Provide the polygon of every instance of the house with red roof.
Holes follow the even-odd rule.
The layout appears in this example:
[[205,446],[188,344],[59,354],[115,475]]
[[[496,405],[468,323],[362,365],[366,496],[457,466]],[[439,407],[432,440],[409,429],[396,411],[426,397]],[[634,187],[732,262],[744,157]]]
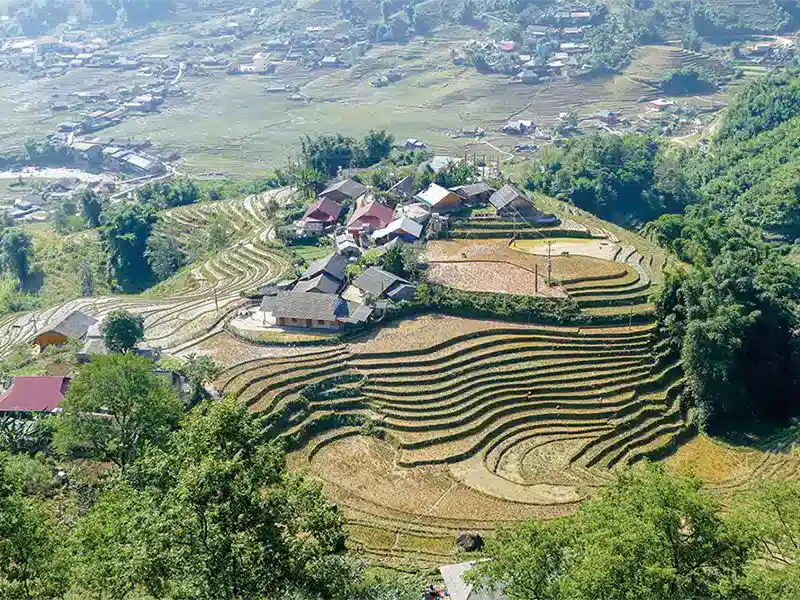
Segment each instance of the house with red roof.
[[312,235],[318,235],[324,233],[326,229],[334,225],[338,220],[342,210],[342,206],[338,203],[331,199],[326,197],[311,205],[298,223],[304,233]]
[[0,396],[0,413],[52,412],[61,406],[69,381],[69,377],[43,376],[24,376],[13,378],[10,388]]
[[354,212],[347,225],[347,231],[357,236],[362,231],[371,232],[375,230],[384,228],[394,220],[394,210],[376,201],[372,201],[357,208]]

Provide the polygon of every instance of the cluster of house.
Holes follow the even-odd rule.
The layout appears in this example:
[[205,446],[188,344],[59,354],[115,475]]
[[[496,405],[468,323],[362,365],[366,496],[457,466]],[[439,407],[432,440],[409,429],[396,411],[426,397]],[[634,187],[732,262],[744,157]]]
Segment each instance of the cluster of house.
[[104,38],[91,37],[87,32],[65,30],[59,36],[21,37],[8,39],[0,47],[0,67],[10,70],[27,71],[38,71],[44,75],[59,76],[71,68],[86,66],[104,66],[107,59],[106,51],[108,44]]
[[456,64],[464,64],[477,52],[485,57],[486,65],[493,71],[512,75],[512,82],[527,84],[535,84],[568,73],[574,75],[589,71],[592,67],[587,61],[587,56],[591,51],[591,46],[584,41],[585,34],[591,26],[592,13],[586,10],[558,11],[546,19],[549,23],[528,26],[523,33],[524,44],[513,40],[471,40],[465,44],[462,52],[454,52],[453,59]]
[[166,172],[166,163],[175,160],[180,157],[174,153],[162,153],[158,156],[154,156],[150,153],[152,146],[150,142],[102,137],[73,139],[69,145],[76,167],[84,169],[108,171],[114,173],[123,173],[136,177],[152,177],[160,175]]
[[0,69],[13,70],[29,73],[35,78],[57,78],[77,68],[98,69],[111,69],[119,71],[137,70],[144,74],[157,72],[166,78],[175,77],[179,72],[179,61],[170,59],[170,55],[145,53],[129,54],[113,50],[108,40],[95,36],[90,31],[65,29],[55,35],[35,37],[19,37],[6,40],[0,47]]
[[[306,236],[329,236],[333,238],[336,253],[326,258],[315,261],[297,281],[284,282],[278,287],[263,290],[264,298],[259,310],[276,325],[286,327],[308,327],[331,330],[338,330],[349,324],[359,324],[384,313],[388,303],[409,299],[414,295],[413,283],[376,267],[370,267],[348,284],[345,269],[368,249],[387,250],[399,243],[411,243],[421,239],[427,226],[429,235],[436,235],[446,228],[449,215],[470,207],[492,206],[499,217],[530,221],[547,221],[551,219],[535,207],[524,193],[512,185],[505,185],[497,191],[484,181],[450,188],[433,183],[414,195],[414,176],[406,176],[386,192],[395,198],[395,209],[381,202],[373,190],[352,179],[335,180],[323,191],[296,224],[298,234]],[[439,169],[454,159],[447,157],[434,157],[424,168]]]
[[416,289],[412,283],[394,274],[374,266],[368,268],[348,284],[346,270],[352,259],[340,254],[334,254],[313,262],[299,279],[261,290],[264,295],[259,308],[264,318],[279,327],[298,327],[334,331],[338,331],[349,325],[359,325],[383,314],[390,303],[413,298]]
[[734,46],[732,50],[733,58],[741,60],[747,60],[755,64],[776,65],[786,65],[794,63],[797,52],[793,41],[788,38],[778,38],[777,43],[762,42],[751,44],[738,46]]
[[50,106],[52,112],[57,113],[67,111],[80,112],[80,120],[66,121],[58,124],[57,132],[62,134],[77,133],[89,133],[116,125],[132,114],[153,112],[164,103],[166,96],[170,93],[169,86],[156,77],[133,85],[121,86],[112,92],[109,88],[101,90],[88,89],[76,92],[53,102]]
[[[14,377],[8,389],[0,395],[0,415],[11,415],[17,417],[24,417],[34,413],[50,413],[59,411],[71,378],[64,376],[22,376]],[[94,356],[109,354],[103,341],[101,322],[89,315],[80,311],[74,311],[52,328],[35,333],[30,342],[42,350],[50,346],[62,346],[72,339],[82,341],[83,345],[78,355],[78,362],[86,363]],[[184,378],[177,373],[154,369],[155,372],[165,377],[176,392],[183,394],[187,391]],[[132,351],[139,355],[154,359],[159,358],[155,350],[146,348],[137,348]]]

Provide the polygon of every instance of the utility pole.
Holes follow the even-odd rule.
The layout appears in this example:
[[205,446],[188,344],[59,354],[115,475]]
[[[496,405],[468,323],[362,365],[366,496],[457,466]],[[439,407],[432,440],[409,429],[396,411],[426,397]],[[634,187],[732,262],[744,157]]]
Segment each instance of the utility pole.
[[553,242],[550,240],[547,241],[548,251],[548,264],[547,283],[548,287],[551,286],[552,264],[552,246]]
[[217,294],[216,283],[213,288],[215,305],[215,309],[217,314],[219,313],[218,298]]
[[628,326],[629,332],[630,332],[632,328],[632,324],[633,304],[633,298],[631,301],[629,315],[629,328]]
[[539,269],[538,264],[539,263],[535,264],[535,291],[538,295],[538,273]]

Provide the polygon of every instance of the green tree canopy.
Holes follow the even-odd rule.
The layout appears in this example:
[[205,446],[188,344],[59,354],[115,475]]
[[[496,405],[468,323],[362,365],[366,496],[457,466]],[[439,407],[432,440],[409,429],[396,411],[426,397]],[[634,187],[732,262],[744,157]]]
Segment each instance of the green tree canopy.
[[351,566],[339,553],[344,541],[343,516],[322,498],[320,486],[286,471],[283,454],[275,443],[264,443],[261,429],[244,405],[231,398],[200,404],[163,449],[154,449],[130,471],[127,479],[106,491],[79,528],[79,541],[87,546],[87,554],[79,553],[83,585],[92,590],[108,590],[108,597],[131,588],[170,598],[282,598],[299,591],[307,597],[344,598],[352,580]]
[[138,205],[124,207],[108,221],[102,232],[103,238],[110,255],[110,263],[112,272],[121,288],[126,291],[137,291],[152,283],[152,272],[145,256],[149,236],[157,217],[149,207]]
[[480,565],[472,576],[485,585],[502,587],[511,600],[561,599],[590,600],[626,600],[634,598],[665,600],[715,596],[720,589],[730,589],[741,575],[752,550],[751,538],[721,518],[718,505],[700,490],[700,483],[696,480],[668,476],[661,467],[651,466],[643,470],[624,473],[595,499],[585,502],[575,516],[551,521],[534,520],[514,528],[501,530],[496,538],[488,542],[488,553],[494,560]]
[[103,206],[101,200],[95,191],[90,188],[86,188],[82,193],[80,199],[82,214],[87,221],[90,227],[98,227],[100,224],[100,218]]
[[125,470],[148,445],[156,445],[164,442],[170,429],[178,423],[183,409],[182,404],[165,379],[153,372],[153,364],[148,359],[131,354],[99,356],[82,368],[71,382],[62,405],[63,412],[56,421],[54,444],[63,454],[75,449],[89,451],[99,460],[111,462]]
[[120,353],[125,353],[134,348],[136,344],[144,338],[144,321],[142,317],[121,309],[110,312],[104,321],[102,329],[103,336],[106,347],[113,352]]
[[2,260],[3,266],[17,277],[21,283],[24,283],[28,277],[32,250],[32,240],[30,234],[24,230],[12,228],[5,231],[0,238],[0,252],[2,252]]

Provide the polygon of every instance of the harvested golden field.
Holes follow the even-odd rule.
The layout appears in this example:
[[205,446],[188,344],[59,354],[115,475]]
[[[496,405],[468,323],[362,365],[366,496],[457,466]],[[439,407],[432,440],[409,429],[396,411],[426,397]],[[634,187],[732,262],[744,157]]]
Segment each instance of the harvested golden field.
[[538,286],[536,273],[521,269],[511,264],[500,262],[481,262],[466,262],[432,263],[426,275],[431,282],[466,291],[503,293],[528,296],[551,297],[566,297],[566,293],[562,288],[555,286],[551,287],[547,285],[546,270],[538,274]]
[[724,446],[715,441],[706,435],[699,435],[679,448],[674,455],[666,461],[667,466],[674,472],[684,475],[692,475],[709,484],[720,484],[737,478],[746,474],[762,456],[762,453],[751,449],[736,449]]
[[[427,259],[429,263],[474,262],[486,261],[495,262],[504,262],[533,272],[538,264],[540,276],[547,273],[548,260],[546,256],[518,251],[509,247],[507,240],[495,239],[484,240],[464,239],[440,240],[429,242],[427,246]],[[576,279],[589,278],[603,279],[623,276],[630,270],[624,264],[585,256],[559,256],[552,257],[552,278],[557,281],[571,281]]]
[[[484,319],[472,319],[447,315],[427,314],[395,322],[389,325],[365,334],[349,343],[350,354],[391,352],[399,350],[415,350],[424,349],[449,340],[455,335],[465,335],[497,329],[507,328],[509,323]],[[580,328],[534,325],[514,324],[514,328],[526,328],[557,332],[577,333]]]
[[621,248],[620,244],[607,240],[585,239],[560,239],[515,240],[510,248],[536,255],[547,256],[548,252],[548,242],[551,243],[550,251],[554,257],[565,253],[571,256],[577,255],[609,261],[613,261]]

